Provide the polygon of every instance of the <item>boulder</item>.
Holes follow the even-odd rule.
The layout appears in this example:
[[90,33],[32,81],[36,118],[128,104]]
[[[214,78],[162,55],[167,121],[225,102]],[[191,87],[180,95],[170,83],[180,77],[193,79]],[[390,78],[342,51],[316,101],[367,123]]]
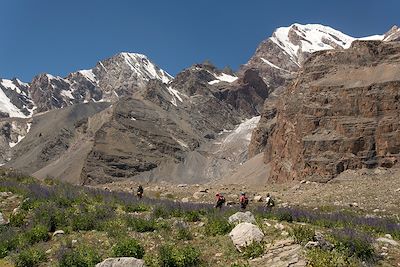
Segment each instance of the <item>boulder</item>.
[[0,225],[4,225],[8,223],[7,222],[4,218],[1,212],[0,213]]
[[181,199],[182,204],[183,203],[188,203],[189,202],[189,198],[185,198],[187,197]]
[[97,264],[96,267],[144,267],[145,265],[144,260],[138,259],[131,257],[122,257],[118,258],[109,258],[100,263]]
[[230,223],[237,224],[245,222],[255,224],[256,222],[255,218],[251,212],[249,211],[245,211],[247,212],[238,212],[230,216],[228,220],[229,222]]
[[387,238],[383,237],[376,239],[376,241],[382,243],[389,244],[393,246],[398,246],[399,244],[398,242],[392,239]]
[[57,236],[58,235],[63,235],[66,233],[62,230],[57,230],[53,233],[53,237]]
[[229,234],[230,237],[233,243],[240,252],[241,248],[245,247],[253,243],[254,242],[260,242],[263,240],[264,236],[263,232],[261,231],[259,227],[255,225],[250,223],[245,222],[237,225]]

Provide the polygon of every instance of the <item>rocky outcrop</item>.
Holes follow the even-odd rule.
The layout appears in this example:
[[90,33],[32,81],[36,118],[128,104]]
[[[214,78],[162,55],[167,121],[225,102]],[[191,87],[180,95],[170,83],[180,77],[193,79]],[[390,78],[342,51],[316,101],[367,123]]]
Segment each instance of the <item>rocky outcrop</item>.
[[301,245],[297,244],[291,239],[286,239],[284,240],[280,240],[276,242],[269,246],[266,253],[262,256],[256,259],[250,260],[250,266],[255,267],[259,266],[280,267],[286,266],[299,267],[304,267],[308,265],[304,257],[303,252]]
[[96,264],[96,267],[142,267],[146,266],[144,262],[144,260],[138,259],[131,257],[120,257],[118,258],[109,258],[100,263]]
[[297,79],[290,85],[276,104],[276,122],[272,134],[268,131],[264,161],[272,165],[271,179],[283,181],[287,180],[308,178],[318,181],[328,181],[346,169],[367,168],[380,166],[389,167],[393,166],[400,158],[400,146],[399,123],[397,119],[400,114],[399,90],[400,86],[400,44],[395,42],[388,43],[377,41],[355,41],[349,49],[316,52],[305,64]]

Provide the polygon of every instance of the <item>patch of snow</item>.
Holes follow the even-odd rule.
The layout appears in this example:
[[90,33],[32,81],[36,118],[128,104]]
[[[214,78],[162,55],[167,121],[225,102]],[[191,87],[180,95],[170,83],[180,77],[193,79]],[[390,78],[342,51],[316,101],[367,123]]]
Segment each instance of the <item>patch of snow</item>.
[[210,84],[211,85],[221,82],[220,80],[215,80],[208,82]]
[[239,124],[237,128],[233,131],[224,139],[223,143],[226,143],[234,141],[239,139],[243,140],[250,141],[251,137],[252,131],[257,125],[260,119],[260,116],[257,116],[250,119],[246,120],[240,124]]
[[19,84],[23,86],[28,87],[29,85],[30,84],[20,81],[22,80],[16,79]]
[[77,71],[81,74],[86,78],[91,81],[91,82],[96,83],[97,81],[96,77],[92,70],[91,69],[89,70],[83,70]]
[[225,82],[231,83],[237,80],[238,78],[238,77],[223,73],[219,75],[218,75],[211,73],[212,74],[215,76],[216,80],[215,80],[208,82],[210,85],[218,83],[222,81]]
[[132,121],[136,121],[136,118],[132,117],[131,118]]
[[73,96],[71,91],[63,90],[62,90],[60,94],[63,96],[64,96],[70,99],[75,99],[75,97]]
[[27,116],[21,112],[21,111],[19,108],[12,104],[11,100],[7,97],[5,93],[0,88],[0,111],[7,113],[11,117],[15,117],[26,118]]
[[19,94],[21,94],[21,90],[14,84],[12,80],[2,79],[1,83],[2,85],[3,86],[7,88],[17,92]]
[[372,35],[374,36],[370,36],[359,38],[355,38],[358,40],[377,40],[381,41],[383,40],[385,36],[383,35]]
[[28,134],[31,128],[32,123],[27,123],[27,132]]
[[127,64],[131,69],[133,71],[138,74],[141,78],[147,81],[151,79],[157,79],[161,81],[166,84],[172,80],[172,76],[152,63],[145,55],[136,53],[131,53],[123,52],[121,54]]
[[15,142],[10,142],[9,144],[10,148],[12,148],[16,145],[23,139],[24,139],[25,136],[23,136],[19,135],[17,139],[18,139],[17,142],[13,143]]
[[184,102],[183,101],[180,95],[178,94],[182,94],[179,91],[171,87],[167,87],[168,92],[173,96],[177,98],[180,102]]
[[286,72],[290,72],[290,71],[283,69],[279,67],[267,60],[263,58],[260,59],[265,63],[266,63],[272,67]]

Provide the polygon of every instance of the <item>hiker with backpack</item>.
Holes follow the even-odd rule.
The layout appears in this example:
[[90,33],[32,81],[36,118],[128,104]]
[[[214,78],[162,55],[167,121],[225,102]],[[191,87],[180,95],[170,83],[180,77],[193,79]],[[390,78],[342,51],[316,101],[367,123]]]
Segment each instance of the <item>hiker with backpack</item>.
[[239,199],[239,202],[242,210],[245,210],[249,202],[248,198],[247,197],[244,192],[241,192],[241,195]]
[[269,193],[267,193],[265,201],[265,207],[267,208],[271,208],[275,206],[275,203],[273,199],[272,198]]
[[137,190],[137,196],[140,200],[143,196],[144,190],[142,186],[140,184]]
[[217,208],[221,209],[226,200],[225,201],[225,197],[222,194],[218,193],[216,194],[217,202],[215,208]]

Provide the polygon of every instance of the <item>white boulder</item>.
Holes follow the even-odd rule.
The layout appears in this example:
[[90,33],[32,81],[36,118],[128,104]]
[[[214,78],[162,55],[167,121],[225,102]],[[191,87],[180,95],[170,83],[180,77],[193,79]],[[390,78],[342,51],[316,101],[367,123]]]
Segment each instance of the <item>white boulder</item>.
[[144,267],[145,265],[144,260],[138,259],[131,257],[122,257],[118,258],[109,258],[100,263],[97,264],[96,267]]
[[263,240],[264,236],[263,232],[261,231],[259,227],[255,225],[250,223],[245,222],[237,225],[229,234],[230,237],[232,241],[236,247],[239,251],[244,247],[248,246],[254,242],[260,242]]

